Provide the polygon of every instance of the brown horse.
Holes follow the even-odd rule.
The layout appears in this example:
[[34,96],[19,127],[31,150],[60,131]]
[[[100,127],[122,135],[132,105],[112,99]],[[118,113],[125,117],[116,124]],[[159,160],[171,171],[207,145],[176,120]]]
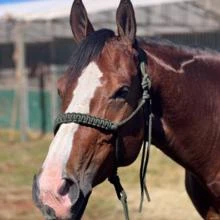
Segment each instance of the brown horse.
[[[220,55],[216,53],[180,47],[168,44],[136,39],[136,23],[132,3],[128,0],[122,0],[117,11],[117,18],[118,36],[111,31],[105,29],[94,31],[81,0],[75,0],[70,17],[70,22],[74,38],[78,46],[72,58],[72,63],[67,71],[58,82],[58,90],[62,100],[62,109],[65,114],[75,112],[109,120],[113,122],[120,122],[127,118],[138,107],[142,94],[140,67],[140,51],[144,51],[146,58],[146,68],[152,83],[150,93],[152,103],[153,123],[152,138],[154,144],[166,154],[186,169],[186,189],[194,205],[202,217],[207,220],[220,219],[220,80]],[[50,146],[49,152],[39,173],[35,178],[33,186],[33,198],[47,219],[80,219],[85,208],[93,187],[112,176],[116,167],[131,164],[136,158],[141,148],[144,136],[144,129],[143,108],[119,129],[122,157],[116,161],[115,154],[115,137],[114,132],[110,132],[82,123],[74,123],[71,118],[68,123],[61,124]]]

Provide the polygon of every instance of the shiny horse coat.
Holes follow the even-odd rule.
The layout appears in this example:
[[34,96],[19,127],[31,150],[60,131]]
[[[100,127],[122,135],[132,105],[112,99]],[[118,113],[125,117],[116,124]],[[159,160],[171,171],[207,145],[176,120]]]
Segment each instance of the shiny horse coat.
[[[139,47],[143,50],[147,58],[146,67],[152,83],[151,92],[153,117],[153,144],[186,169],[186,189],[195,207],[205,220],[220,219],[220,101],[220,54],[198,50],[180,47],[174,45],[146,40],[136,39],[136,22],[133,8],[130,0],[121,0],[116,16],[118,35],[111,31],[104,29],[95,31],[89,19],[81,0],[75,0],[72,7],[70,18],[70,23],[74,38],[78,45],[73,55],[71,65],[58,82],[58,90],[62,100],[62,111],[66,113],[76,112],[110,120],[114,122],[119,122],[128,117],[137,107],[142,96],[141,80],[139,72]],[[34,179],[33,190],[33,199],[47,219],[81,219],[93,187],[102,182],[113,174],[116,164],[115,158],[114,135],[94,128],[84,126],[74,123],[61,125],[50,146],[48,154],[38,174]],[[123,158],[117,166],[125,166],[131,164],[136,158],[140,150],[144,136],[144,128],[143,111],[141,111],[120,130]]]

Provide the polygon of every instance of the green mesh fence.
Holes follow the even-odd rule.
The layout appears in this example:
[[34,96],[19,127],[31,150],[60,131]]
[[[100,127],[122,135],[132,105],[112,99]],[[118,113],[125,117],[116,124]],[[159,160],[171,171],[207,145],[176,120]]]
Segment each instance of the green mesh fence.
[[[48,132],[48,131],[52,131],[53,124],[52,120],[51,111],[51,97],[49,92],[47,91],[39,92],[41,91],[29,91],[28,98],[28,114],[29,112],[28,118],[29,128],[32,130]],[[11,90],[0,90],[0,128],[15,129],[19,129],[19,116],[18,112],[19,106],[19,101],[15,91]]]

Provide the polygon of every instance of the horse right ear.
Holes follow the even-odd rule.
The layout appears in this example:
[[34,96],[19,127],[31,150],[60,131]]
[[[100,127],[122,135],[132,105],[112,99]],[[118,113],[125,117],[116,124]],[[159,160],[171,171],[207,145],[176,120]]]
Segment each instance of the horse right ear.
[[118,8],[116,14],[116,19],[118,30],[118,32],[119,36],[123,37],[124,36],[131,40],[133,42],[134,42],[136,35],[136,21],[135,16],[134,9],[130,0],[121,0]]
[[70,17],[70,24],[75,42],[78,43],[82,41],[87,36],[91,33],[94,32],[94,29],[90,21],[89,21],[87,13],[85,8],[82,2],[82,0],[75,0],[72,6]]

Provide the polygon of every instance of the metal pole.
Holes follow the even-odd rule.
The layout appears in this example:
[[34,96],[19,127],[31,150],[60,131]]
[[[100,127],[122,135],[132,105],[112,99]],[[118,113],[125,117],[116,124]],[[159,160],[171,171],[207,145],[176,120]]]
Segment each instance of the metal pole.
[[18,84],[19,107],[20,134],[20,138],[22,142],[27,140],[28,118],[28,95],[27,80],[27,76],[25,66],[25,52],[24,31],[24,25],[21,21],[16,24],[16,40],[15,44],[16,52],[16,56],[15,60],[16,66],[16,80]]
[[[55,63],[56,63],[55,56],[55,45],[54,47],[55,42],[55,38],[52,34],[50,46],[50,52],[51,58],[50,62],[51,66],[50,65],[51,75],[51,114],[52,124],[53,124],[55,119],[56,119],[58,112],[58,108],[57,110],[58,105],[57,98],[57,87],[56,89],[57,77],[58,69]],[[54,32],[53,27],[54,29],[53,21],[49,21],[48,25],[51,32],[52,33]]]

